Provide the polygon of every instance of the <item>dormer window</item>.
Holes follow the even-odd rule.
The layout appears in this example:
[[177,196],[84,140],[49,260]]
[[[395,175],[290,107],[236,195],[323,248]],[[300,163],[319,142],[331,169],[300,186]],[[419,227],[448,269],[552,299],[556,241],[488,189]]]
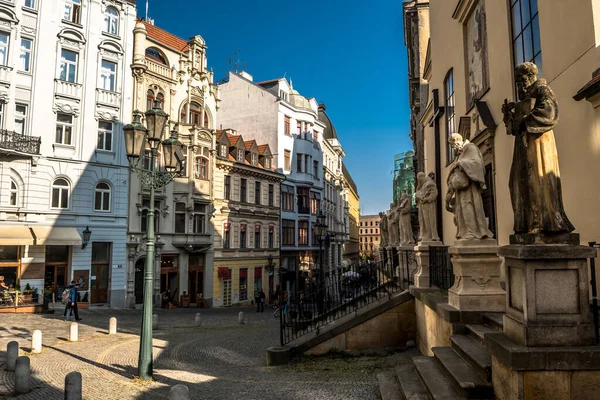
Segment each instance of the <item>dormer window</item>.
[[269,158],[265,158],[264,164],[264,168],[269,169],[271,168],[271,159]]
[[243,163],[245,159],[244,154],[244,150],[240,149],[238,149],[237,152],[237,161]]
[[81,0],[65,0],[64,19],[65,20],[76,24],[80,24],[81,18]]
[[287,95],[288,95],[287,93],[282,90],[279,91],[279,96],[282,100],[287,101],[288,99]]
[[257,154],[253,153],[251,153],[251,164],[253,165],[257,165]]
[[227,156],[227,146],[225,145],[220,145],[219,151],[219,155],[222,157],[226,158]]

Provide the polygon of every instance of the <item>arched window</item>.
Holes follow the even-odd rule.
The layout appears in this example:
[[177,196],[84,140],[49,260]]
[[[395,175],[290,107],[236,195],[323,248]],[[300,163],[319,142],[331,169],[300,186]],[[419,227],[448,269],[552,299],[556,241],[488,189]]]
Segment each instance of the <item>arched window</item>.
[[209,165],[209,152],[208,148],[203,148],[200,154],[196,156],[195,160],[195,164],[194,173],[196,179],[208,179]]
[[110,211],[110,206],[111,188],[106,182],[101,182],[96,185],[95,192],[94,211],[101,211],[106,212]]
[[168,60],[165,55],[162,51],[155,47],[150,47],[146,49],[145,53],[146,57],[154,61],[168,66]]
[[9,200],[9,204],[12,206],[16,206],[18,202],[18,186],[15,181],[11,179],[10,184],[11,182],[9,194],[10,196]]
[[[198,126],[202,126],[201,123],[201,117],[203,110],[199,103],[195,102],[190,102],[192,103],[187,103],[182,107],[180,117],[180,123],[186,123],[193,124]],[[187,116],[188,110],[189,108],[189,119]],[[205,120],[205,127],[206,125],[206,118]],[[206,111],[205,113],[205,119],[206,117]]]
[[51,207],[54,208],[64,209],[68,209],[69,205],[69,200],[70,186],[67,180],[63,178],[58,178],[53,182],[52,186]]
[[119,21],[119,15],[116,9],[112,7],[107,7],[104,14],[104,32],[114,35],[118,35]]
[[156,101],[158,101],[159,105],[161,110],[164,110],[164,95],[162,93],[158,93],[156,97]]
[[147,94],[147,110],[149,110],[153,108],[154,101],[155,97],[154,91],[150,89],[148,89]]

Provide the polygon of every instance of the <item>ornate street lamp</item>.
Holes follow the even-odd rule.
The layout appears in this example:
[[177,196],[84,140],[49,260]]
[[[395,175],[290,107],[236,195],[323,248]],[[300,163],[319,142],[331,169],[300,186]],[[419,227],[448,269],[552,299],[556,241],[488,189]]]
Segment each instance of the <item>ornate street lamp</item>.
[[[163,133],[169,117],[160,107],[160,103],[155,101],[154,108],[145,112],[145,118],[148,128],[141,124],[141,114],[138,110],[133,113],[133,122],[123,127],[127,155],[130,162],[130,168],[138,177],[142,185],[150,189],[150,206],[148,212],[146,252],[146,261],[144,277],[144,286],[143,313],[139,356],[138,363],[138,371],[140,379],[148,380],[152,379],[153,369],[152,345],[153,278],[155,243],[154,210],[155,196],[155,190],[164,187],[180,174],[183,166],[182,145],[177,139],[176,131],[172,132],[168,139],[163,140]],[[162,147],[164,158],[164,169],[159,168],[156,163],[158,147]],[[150,149],[150,162],[146,165],[138,166],[139,158],[146,157],[146,148]]]
[[323,253],[322,249],[325,236],[328,227],[325,221],[326,218],[322,211],[320,211],[317,217],[317,221],[314,225],[315,234],[317,235],[319,243],[320,273],[320,292],[318,298],[319,311],[322,312],[325,293],[325,281],[323,257]]
[[87,246],[89,242],[91,237],[91,233],[92,233],[88,226],[86,226],[86,228],[82,233],[83,237],[82,244],[82,249],[85,249]]

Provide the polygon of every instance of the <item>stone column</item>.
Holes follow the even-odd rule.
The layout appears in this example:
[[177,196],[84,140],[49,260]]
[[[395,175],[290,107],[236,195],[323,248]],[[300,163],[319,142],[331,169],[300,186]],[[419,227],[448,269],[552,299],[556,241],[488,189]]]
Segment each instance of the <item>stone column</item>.
[[457,240],[454,246],[449,247],[449,253],[453,255],[451,260],[455,277],[454,286],[448,290],[448,297],[450,305],[462,311],[499,312],[505,312],[506,294],[500,285],[500,279],[502,260],[497,254],[498,250],[497,241],[493,239],[484,239],[482,240]]
[[430,257],[429,250],[430,246],[443,246],[443,243],[440,241],[421,241],[414,247],[415,255],[418,267],[417,271],[414,277],[414,287],[421,288],[430,287]]
[[504,257],[507,270],[507,301],[503,324],[504,334],[517,343],[528,347],[547,346],[580,346],[593,345],[595,340],[589,304],[588,258],[595,257],[595,249],[586,246],[561,244],[521,245],[515,244],[501,247],[498,254]]
[[135,247],[128,247],[127,271],[127,282],[126,291],[127,289],[126,298],[126,308],[135,309]]

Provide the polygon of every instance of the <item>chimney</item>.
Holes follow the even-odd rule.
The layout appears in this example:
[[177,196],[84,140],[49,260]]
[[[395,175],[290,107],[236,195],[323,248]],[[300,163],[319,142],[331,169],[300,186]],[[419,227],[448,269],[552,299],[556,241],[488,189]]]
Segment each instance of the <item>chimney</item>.
[[248,80],[252,82],[253,80],[253,76],[245,71],[241,71],[239,74],[239,75]]

